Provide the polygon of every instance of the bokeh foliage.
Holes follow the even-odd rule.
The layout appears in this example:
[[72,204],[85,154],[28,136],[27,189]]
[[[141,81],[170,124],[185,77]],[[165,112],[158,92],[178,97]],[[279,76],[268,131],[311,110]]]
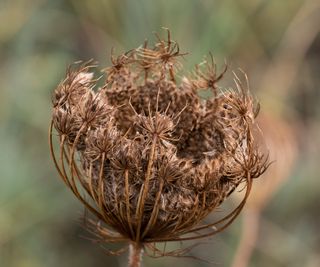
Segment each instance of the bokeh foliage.
[[[54,0],[0,0],[0,167],[1,173],[0,196],[0,266],[10,267],[65,266],[125,266],[126,257],[108,257],[101,248],[80,237],[88,236],[77,219],[83,215],[83,209],[58,178],[49,156],[47,134],[51,110],[51,92],[63,76],[67,65],[73,61],[95,58],[104,66],[110,63],[109,57],[112,46],[119,53],[138,46],[147,38],[152,41],[154,31],[163,34],[162,27],[170,27],[174,39],[180,42],[181,50],[191,53],[182,61],[187,71],[191,71],[194,64],[200,62],[209,50],[213,53],[219,66],[223,66],[225,58],[233,70],[240,67],[248,73],[252,90],[259,98],[264,113],[289,122],[297,142],[297,158],[290,171],[289,178],[270,200],[262,214],[259,236],[250,266],[301,266],[314,267],[320,265],[320,237],[318,233],[320,222],[319,204],[320,186],[319,174],[320,138],[319,77],[320,59],[320,0],[269,1],[263,0],[170,0],[151,1],[147,0]],[[225,266],[230,265],[240,238],[241,218],[232,227],[194,250],[192,254]],[[145,259],[145,266],[208,266],[208,264],[194,260],[169,258],[165,259]],[[222,85],[232,86],[232,76],[230,71]]]

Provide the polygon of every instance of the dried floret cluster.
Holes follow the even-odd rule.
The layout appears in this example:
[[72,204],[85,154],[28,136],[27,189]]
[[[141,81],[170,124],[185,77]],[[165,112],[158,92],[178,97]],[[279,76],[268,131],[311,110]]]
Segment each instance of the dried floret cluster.
[[[112,56],[112,66],[105,70],[105,82],[101,87],[97,88],[93,73],[96,68],[91,62],[75,64],[68,69],[64,80],[58,85],[53,95],[53,112],[50,133],[50,145],[54,161],[60,175],[71,190],[99,220],[96,224],[92,222],[90,228],[101,242],[118,242],[127,241],[137,247],[150,247],[154,253],[162,253],[153,244],[157,242],[188,240],[213,235],[228,226],[240,212],[249,194],[253,179],[261,175],[267,169],[267,159],[257,151],[251,132],[256,127],[254,121],[258,110],[249,92],[236,76],[236,90],[218,91],[217,83],[222,77],[226,68],[218,75],[212,56],[196,67],[191,77],[182,77],[178,83],[176,73],[181,67],[180,58],[186,54],[180,53],[178,44],[171,40],[169,31],[166,41],[160,39],[151,49],[146,42],[140,47],[117,57]],[[217,208],[241,182],[246,189],[243,200],[237,207],[221,220],[212,223],[199,225],[206,216]],[[205,101],[198,96],[198,90],[210,89],[213,96]],[[59,152],[55,152],[52,132],[54,127],[57,131],[59,139]]]

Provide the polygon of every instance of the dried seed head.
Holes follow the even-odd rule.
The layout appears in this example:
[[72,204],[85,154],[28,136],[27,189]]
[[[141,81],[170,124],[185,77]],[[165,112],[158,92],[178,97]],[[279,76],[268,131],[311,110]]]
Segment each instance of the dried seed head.
[[[175,78],[175,67],[181,54],[177,43],[171,40],[170,31],[166,40],[161,40],[152,48],[147,48],[146,42],[142,47],[128,52],[116,58],[112,56],[112,66],[106,69],[107,78],[104,86],[93,91],[96,82],[93,78],[91,63],[80,64],[68,69],[66,77],[53,93],[53,112],[50,133],[50,145],[55,165],[66,184],[94,215],[105,225],[91,224],[90,228],[102,242],[130,241],[148,247],[156,253],[160,253],[151,243],[158,242],[187,240],[210,236],[224,229],[235,219],[243,207],[251,189],[252,179],[261,175],[267,169],[267,159],[258,152],[251,132],[256,127],[254,122],[257,112],[251,94],[235,75],[237,89],[219,93],[216,84],[222,77],[227,68],[217,75],[213,57],[210,64],[206,63],[206,72],[197,67],[196,79],[184,77],[179,85]],[[231,213],[219,221],[197,226],[208,214],[216,209],[234,190],[241,183],[245,183],[246,191],[244,199]],[[211,98],[205,101],[198,98],[197,91],[203,88],[211,88],[214,93]],[[59,159],[54,153],[52,135],[53,126],[57,131],[59,138]],[[89,196],[90,200],[84,197],[83,193]]]

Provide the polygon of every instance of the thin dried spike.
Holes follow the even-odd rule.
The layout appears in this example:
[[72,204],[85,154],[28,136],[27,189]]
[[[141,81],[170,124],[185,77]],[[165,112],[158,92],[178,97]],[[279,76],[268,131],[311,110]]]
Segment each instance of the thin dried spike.
[[164,112],[164,115],[167,115],[169,108],[171,104],[171,102],[170,100]]
[[80,195],[77,189],[76,183],[74,177],[74,156],[77,144],[79,139],[82,132],[86,127],[86,126],[84,123],[80,128],[76,136],[73,144],[71,149],[70,156],[68,160],[69,160],[69,164],[71,179],[71,184],[75,191],[73,192],[76,193],[78,195]]
[[127,220],[129,227],[132,240],[134,237],[134,233],[131,219],[130,208],[131,205],[130,204],[129,186],[129,171],[127,170],[126,169],[124,174],[125,178],[125,191],[126,209],[126,214]]
[[151,104],[149,100],[148,107],[148,114],[149,120],[151,124],[152,128],[154,128],[154,123],[153,122],[151,108]]
[[148,44],[148,40],[146,38],[144,41],[143,48],[146,49],[147,49]]
[[163,140],[171,142],[178,142],[181,138],[181,136],[177,138],[171,138],[164,136],[160,136],[160,139]]
[[130,96],[128,103],[131,109],[138,118],[139,116],[139,115],[133,106],[131,101],[131,97]]
[[153,32],[154,36],[155,34],[156,39],[158,39],[158,41],[161,45],[163,41],[162,39],[161,41],[161,39],[157,32]]
[[195,256],[186,255],[191,251],[191,250],[198,246],[202,244],[203,243],[197,243],[184,248],[177,249],[169,252],[166,252],[165,249],[163,250],[158,249],[155,245],[149,244],[146,246],[155,254],[149,254],[147,251],[147,255],[151,257],[156,258],[165,257],[163,256],[171,257],[188,258],[198,260],[207,263],[212,263],[212,262],[205,260],[202,259]]
[[51,156],[54,162],[55,167],[57,170],[59,174],[62,179],[66,184],[68,186],[69,186],[65,177],[62,170],[61,169],[57,161],[53,147],[52,133],[53,127],[53,122],[52,119],[50,124],[49,131],[49,143]]
[[93,199],[95,203],[98,203],[98,200],[96,198],[96,193],[94,191],[92,184],[93,177],[92,176],[92,166],[93,168],[92,162],[90,162],[89,169],[89,174],[88,179],[89,177],[88,182],[90,195]]
[[240,79],[237,74],[233,71],[232,72],[235,78],[234,77],[234,81],[235,83],[239,94],[242,94],[243,92],[243,88],[242,83]]
[[126,214],[126,210],[124,206],[122,205],[124,204],[121,198],[123,197],[119,194],[118,193],[116,189],[114,193],[115,195],[115,202],[114,206],[115,210],[114,213],[119,215],[118,216],[117,220],[119,223],[118,228],[122,229],[122,232],[126,234],[127,235],[129,235],[128,231],[126,229],[127,223]]
[[[139,219],[137,221],[139,226],[140,223],[141,225],[141,213],[139,209],[139,208],[141,205],[142,200],[142,196],[144,189],[144,183],[143,183],[140,189],[137,203],[136,208],[135,217]],[[137,232],[136,231],[135,240],[138,240],[139,239],[140,231],[139,229],[139,236]]]
[[218,75],[216,81],[217,79],[217,82],[221,80],[227,71],[228,70],[228,66],[225,60],[224,70],[223,68],[222,72]]
[[172,82],[176,83],[176,81],[173,68],[174,67],[170,66],[169,69],[170,78]]
[[73,192],[80,201],[94,214],[99,218],[101,218],[101,216],[98,211],[94,208],[82,198],[80,194],[77,194],[77,190],[75,193],[71,185],[67,176],[65,173],[65,170],[62,170],[57,161],[56,158],[53,148],[52,132],[53,122],[51,122],[49,130],[49,140],[51,156],[52,156],[55,166],[62,179]]
[[91,234],[95,236],[101,240],[100,242],[110,242],[114,243],[123,242],[127,241],[128,239],[122,236],[118,233],[106,228],[101,226],[100,223],[100,221],[97,222],[92,220],[93,219],[87,219],[87,222],[85,226],[87,231]]
[[160,201],[159,201],[161,196],[164,183],[164,182],[162,179],[160,182],[159,189],[158,193],[157,193],[153,209],[148,223],[141,237],[142,239],[148,234],[149,230],[153,228],[156,222],[156,220],[158,215],[160,203]]
[[206,196],[206,192],[203,192],[203,196],[202,203],[203,201],[202,210],[205,210]]
[[211,64],[210,66],[207,62],[208,71],[211,72],[216,73],[216,64],[212,53],[210,51],[209,54],[211,60]]
[[118,222],[117,221],[116,219],[114,222],[114,218],[108,217],[107,216],[105,212],[106,210],[109,214],[113,214],[112,213],[108,208],[106,204],[106,202],[104,198],[104,188],[103,177],[103,173],[105,158],[105,152],[103,152],[101,156],[101,164],[99,172],[98,185],[98,189],[97,198],[96,202],[100,210],[105,222],[110,224],[113,225]]
[[106,228],[107,227],[101,226],[100,221],[94,221],[90,219],[89,219],[87,223],[84,226],[87,231],[88,232],[94,236],[96,236],[98,239],[96,241],[101,243],[102,242],[109,242],[113,243],[126,242],[129,240],[118,233]]
[[141,53],[139,55],[143,58],[149,59],[151,60],[155,60],[159,58],[159,53],[152,50],[146,49],[141,49],[137,52]]
[[[147,248],[146,250],[146,254],[150,257],[154,258],[158,258],[158,251],[159,249],[157,248],[155,243],[146,243],[145,246]],[[148,250],[149,250],[153,253],[151,255]]]
[[[64,164],[64,153],[62,153],[61,160],[61,161],[63,168],[63,172],[65,176],[65,177],[68,181],[70,183],[71,187],[70,187],[73,192],[78,199],[93,213],[99,218],[101,218],[102,217],[100,213],[87,202],[81,195],[78,190],[74,177],[75,170],[74,166],[75,164],[74,157],[75,147],[80,134],[78,133],[75,139],[75,141],[72,147],[69,159],[68,159],[71,177],[71,183],[65,171]],[[82,126],[79,131],[80,132]]]
[[[88,188],[87,189],[87,184],[85,182],[84,176],[79,169],[76,163],[74,162],[73,166],[74,168],[75,174],[79,181],[81,185],[88,195],[90,195],[90,192]],[[69,165],[70,166],[69,160],[68,160],[70,157],[70,153],[67,152],[64,146],[63,147],[63,156]]]
[[84,61],[80,60],[75,62],[67,67],[66,72],[66,77],[69,77],[71,73],[75,73],[74,72],[72,69],[73,66],[77,66],[78,68],[77,72],[81,72],[89,70],[91,68],[97,67],[97,65],[94,60],[95,59],[91,59],[87,61]]
[[143,212],[145,200],[149,189],[149,181],[151,177],[151,170],[153,163],[156,150],[157,137],[155,136],[152,141],[151,149],[150,151],[148,164],[146,173],[145,180],[141,189],[138,200],[139,205],[137,206],[136,213],[137,220],[138,222],[136,236],[136,242],[140,242],[140,240],[141,236],[140,236]]
[[103,246],[101,246],[103,250],[107,255],[112,256],[119,256],[126,252],[129,249],[126,246],[122,248],[116,250],[112,250],[108,249]]
[[[102,219],[103,219],[103,217],[101,213],[84,199],[84,198],[79,192],[77,188],[77,187],[74,189],[75,191],[71,188],[71,189],[75,195],[85,206],[88,210],[94,214],[97,218]],[[68,180],[70,179],[68,178],[67,178]]]
[[248,77],[245,71],[240,68],[239,67],[239,71],[244,75],[246,83],[246,87],[248,92],[250,91],[250,86]]
[[180,111],[173,117],[173,121],[177,120],[180,116],[182,113],[183,112],[185,111],[188,106],[188,103],[184,104],[186,105],[180,110],[182,111]]
[[[195,218],[196,213],[198,212],[198,208],[199,202],[198,198],[197,198],[195,203],[194,206],[192,214],[190,214],[190,215],[187,220],[186,220],[181,224],[179,224],[177,228],[176,228],[174,232],[180,232],[180,230],[183,232],[185,232],[186,229],[186,225],[187,227],[191,221]],[[190,224],[190,226],[188,227],[187,228],[191,228],[190,227],[195,224]]]
[[[189,218],[187,221],[188,222],[183,222],[184,218],[185,219],[183,215],[180,215],[174,228],[172,232],[174,233],[178,233],[178,229],[181,227],[182,229],[183,225],[184,225],[188,223],[191,216]],[[194,207],[194,211],[196,210]]]
[[[67,173],[66,175],[66,169],[64,163],[65,161],[67,164],[67,166],[70,166],[69,157],[70,159],[70,147],[65,142],[61,142],[60,149],[60,154],[61,164],[63,171],[63,172],[68,180],[69,185],[70,184],[70,188],[72,185],[70,183]],[[76,167],[75,169],[77,170]],[[67,151],[68,149],[68,153]]]
[[119,221],[115,219],[114,216],[110,217],[107,217],[105,213],[105,211],[107,211],[109,215],[113,213],[111,211],[108,207],[105,198],[103,178],[103,174],[105,158],[105,152],[103,152],[101,156],[101,164],[99,172],[98,189],[98,201],[97,203],[101,211],[102,215],[105,220],[105,222],[108,222],[109,221],[111,225],[115,225]]
[[[115,219],[106,216],[105,210],[108,210],[102,199],[104,193],[103,192],[103,184],[101,176],[101,168],[103,171],[103,164],[102,162],[102,167],[100,168],[99,175],[98,187],[98,191],[97,193],[95,189],[93,189],[92,182],[93,179],[91,170],[90,169],[89,182],[89,187],[88,194],[92,197],[94,201],[97,205],[99,209],[100,212],[99,213],[104,222],[111,225],[114,225],[118,222],[113,220]],[[92,168],[92,164],[91,163],[89,168]],[[111,214],[110,210],[109,213],[110,214]],[[105,160],[101,161],[104,162],[104,161]]]
[[148,49],[146,49],[142,48],[138,50],[139,56],[141,56],[143,59],[147,58],[145,59],[150,59],[151,61],[155,60],[159,58],[159,53],[156,51]]
[[84,235],[80,235],[81,238],[85,239],[94,243],[104,243],[106,242],[111,243],[115,243],[124,242],[127,240],[125,239],[121,239],[113,238],[106,236],[101,237],[103,236],[101,235],[103,234],[94,232],[94,230],[89,230],[87,227],[85,230],[97,238],[89,237]]
[[171,42],[171,34],[169,29],[165,27],[163,27],[161,28],[167,31],[167,39],[168,41],[167,42],[170,48]]
[[232,212],[219,221],[214,223],[205,225],[200,227],[197,227],[183,233],[183,234],[187,234],[200,231],[201,230],[208,229],[212,229],[212,226],[214,226],[223,222],[227,221],[225,224],[215,230],[205,234],[198,234],[194,236],[188,237],[176,237],[147,239],[145,242],[157,242],[178,241],[185,241],[208,237],[218,233],[222,231],[226,228],[236,219],[243,207],[248,197],[251,190],[252,185],[252,181],[250,175],[250,173],[248,173],[248,183],[246,193],[243,200],[237,208]]
[[124,238],[111,238],[107,236],[100,232],[96,233],[92,231],[88,233],[95,235],[94,236],[97,238],[87,238],[83,236],[82,237],[95,243],[113,243],[120,243],[127,242],[128,240]]
[[[254,118],[258,118],[257,117],[260,111],[261,107],[259,102],[258,102],[255,107],[254,110]],[[260,128],[258,123],[256,123],[256,127],[257,127],[260,133],[260,135],[261,133],[263,137],[264,136],[262,132],[261,128]]]
[[214,223],[209,224],[199,227],[193,229],[185,233],[189,233],[198,231],[210,228],[212,228],[212,227],[222,223],[229,219],[230,219],[226,224],[216,230],[216,232],[220,232],[221,231],[231,224],[238,215],[244,206],[249,195],[251,190],[252,185],[252,181],[250,175],[250,173],[248,173],[248,178],[245,196],[244,197],[240,204],[230,213],[222,219]]
[[[164,222],[158,227],[154,230],[154,236],[160,235],[160,233],[165,233],[164,237],[165,236],[167,236],[167,233],[172,233],[172,223],[173,221],[181,223],[182,219],[183,219],[182,216],[180,216],[176,214],[170,214],[170,215],[166,220],[165,222]],[[148,240],[146,239],[143,241],[148,242]],[[156,241],[149,241],[152,242],[158,242]],[[168,230],[169,229],[171,230]]]
[[123,237],[118,233],[111,231],[111,230],[104,227],[99,226],[98,228],[99,232],[99,234],[103,236],[104,237],[111,235],[113,239],[118,238],[122,240],[127,240],[127,238]]
[[110,60],[112,64],[115,64],[114,51],[115,49],[112,45],[110,53]]
[[[65,136],[61,136],[60,145],[60,162],[61,168],[63,175],[63,179],[70,189],[75,193],[74,185],[69,181],[68,176],[66,172],[64,161],[65,162],[64,158],[65,154],[64,146],[65,144]],[[69,165],[69,159],[66,159],[68,163]]]
[[[120,210],[119,206],[118,195],[117,191],[117,187],[116,187],[114,191],[114,204],[113,206],[115,210],[114,212],[115,214],[119,214],[120,213],[119,210]],[[119,221],[122,221],[123,219],[124,218],[119,218]],[[113,186],[118,186],[119,185],[115,185]]]
[[201,71],[199,66],[202,64],[206,64],[204,63],[208,64],[207,63],[205,60],[204,62],[197,65],[196,66],[196,73],[199,77],[205,79],[203,80],[208,80],[208,79],[205,74]]
[[123,201],[119,201],[119,214],[118,214],[121,220],[121,228],[122,228],[124,233],[128,236],[129,236],[129,231],[127,230],[128,224],[126,218],[126,210],[125,203]]
[[147,83],[148,77],[148,73],[149,73],[147,69],[145,68],[144,82],[146,85]]
[[[158,87],[157,95],[156,100],[156,114],[157,114],[159,110],[158,111],[159,107],[159,99],[160,91],[160,87]],[[150,106],[150,101],[149,104]]]
[[[167,232],[169,227],[170,229],[170,223],[171,225],[173,220],[169,217],[164,221],[161,221],[161,224],[154,229],[152,235],[153,233],[153,236],[163,235],[166,236],[166,230]],[[148,242],[147,239],[149,238],[145,238],[144,241],[145,243],[156,242],[158,241],[152,241]]]

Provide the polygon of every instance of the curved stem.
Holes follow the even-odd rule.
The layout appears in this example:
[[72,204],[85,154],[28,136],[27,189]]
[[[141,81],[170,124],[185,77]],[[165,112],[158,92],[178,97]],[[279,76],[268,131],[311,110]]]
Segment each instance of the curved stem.
[[129,246],[129,258],[128,267],[140,267],[141,265],[143,250],[142,245],[138,243],[131,243]]
[[247,209],[244,213],[242,225],[242,235],[231,267],[245,267],[249,265],[250,259],[253,252],[258,235],[259,226],[260,218],[260,211],[255,209]]
[[150,151],[149,159],[146,173],[145,180],[141,188],[138,200],[138,202],[136,210],[136,215],[138,223],[137,225],[136,238],[136,242],[139,243],[141,238],[141,231],[144,207],[146,197],[148,193],[149,188],[149,184],[151,177],[151,172],[152,166],[154,162],[154,159],[156,148],[157,137],[155,136],[153,139]]

